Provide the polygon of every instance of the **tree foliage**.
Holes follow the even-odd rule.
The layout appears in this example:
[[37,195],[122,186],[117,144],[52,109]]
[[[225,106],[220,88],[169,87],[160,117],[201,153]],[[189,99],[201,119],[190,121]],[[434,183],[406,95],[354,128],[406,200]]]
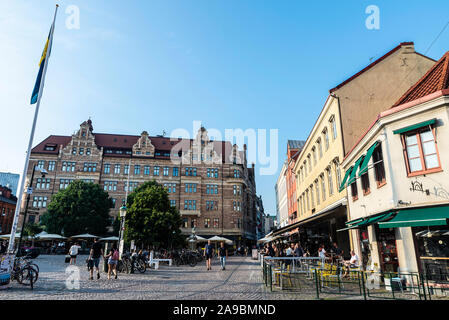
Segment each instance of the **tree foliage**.
[[44,230],[42,229],[43,228],[39,225],[35,223],[27,223],[24,227],[24,233],[23,231],[24,236],[28,236],[33,237],[37,234]]
[[53,196],[52,200],[48,206],[47,211],[41,218],[41,224],[44,225],[47,232],[61,234],[64,232],[64,236],[69,237],[77,234],[88,233],[96,235],[105,235],[110,224],[109,210],[113,207],[112,199],[109,197],[108,193],[103,190],[100,185],[77,180],[69,184],[65,190],[61,190]]
[[185,239],[181,234],[182,219],[176,207],[171,206],[166,189],[154,181],[148,181],[137,188],[128,197],[127,208],[128,206],[125,225],[125,240],[128,242],[134,240],[136,244],[144,246],[153,245],[168,248],[172,246],[175,247],[184,244]]

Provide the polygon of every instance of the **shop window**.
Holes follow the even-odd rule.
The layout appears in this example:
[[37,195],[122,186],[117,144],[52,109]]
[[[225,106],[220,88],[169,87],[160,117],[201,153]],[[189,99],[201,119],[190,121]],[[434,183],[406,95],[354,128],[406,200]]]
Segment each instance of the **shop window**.
[[364,195],[368,195],[370,192],[370,185],[368,173],[366,173],[361,176],[361,182],[363,193]]
[[376,181],[378,187],[380,187],[386,184],[385,171],[382,152],[381,144],[379,144],[375,149],[372,157],[374,165],[374,173]]
[[351,185],[351,190],[352,200],[354,201],[358,200],[358,196],[357,183],[355,180]]
[[408,132],[402,135],[402,140],[404,151],[404,156],[406,160],[407,176],[413,176],[431,173],[434,172],[441,171],[441,166],[434,133],[434,129],[426,128],[422,128],[415,131]]

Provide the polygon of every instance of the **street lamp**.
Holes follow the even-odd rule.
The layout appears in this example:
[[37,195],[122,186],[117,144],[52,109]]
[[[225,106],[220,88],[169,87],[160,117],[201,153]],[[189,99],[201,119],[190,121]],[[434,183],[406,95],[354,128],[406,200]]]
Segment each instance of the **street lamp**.
[[27,200],[25,208],[23,221],[22,224],[21,232],[18,244],[17,255],[20,256],[22,252],[21,251],[21,246],[23,235],[25,225],[27,216],[29,203],[30,201],[31,195],[33,192],[33,187],[32,189],[35,172],[36,171],[40,171],[43,179],[47,173],[48,175],[48,172],[44,169],[39,166],[34,165],[28,189],[27,190]]
[[125,202],[121,208],[120,206],[119,212],[121,220],[120,232],[119,239],[119,259],[121,259],[124,247],[124,236],[125,220],[127,212],[127,208]]

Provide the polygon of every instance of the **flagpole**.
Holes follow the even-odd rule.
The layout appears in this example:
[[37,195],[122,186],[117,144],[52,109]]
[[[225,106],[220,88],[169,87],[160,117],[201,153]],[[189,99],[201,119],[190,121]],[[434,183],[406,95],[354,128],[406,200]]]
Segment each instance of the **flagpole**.
[[[42,93],[43,90],[48,63],[51,52],[55,23],[57,12],[59,5],[57,4],[56,6],[52,28],[51,36],[49,40],[49,45],[47,55],[44,63],[44,67],[43,71],[42,78],[39,88],[39,92],[30,136],[26,156],[25,163],[18,195],[14,218],[9,242],[8,251],[10,254],[14,254],[14,250],[15,234],[17,229],[23,195],[25,185],[25,181],[28,169],[31,150],[33,142],[34,136],[38,115]],[[30,181],[31,186],[34,181]]]

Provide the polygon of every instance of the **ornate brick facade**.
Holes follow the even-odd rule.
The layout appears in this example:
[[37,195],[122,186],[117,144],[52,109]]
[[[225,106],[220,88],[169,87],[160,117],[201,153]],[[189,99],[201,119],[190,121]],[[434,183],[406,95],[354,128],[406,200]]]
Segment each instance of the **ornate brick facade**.
[[29,209],[36,222],[50,201],[53,194],[66,187],[72,180],[82,180],[100,184],[115,201],[115,207],[111,211],[111,217],[117,216],[120,207],[125,199],[129,171],[129,193],[139,185],[149,180],[155,180],[168,188],[170,200],[179,210],[184,221],[182,232],[189,235],[194,227],[197,235],[211,236],[220,235],[239,241],[245,239],[254,240],[256,229],[255,186],[254,165],[248,169],[246,159],[246,145],[241,152],[236,145],[222,141],[212,141],[208,138],[206,128],[201,128],[194,139],[179,139],[160,136],[150,137],[146,131],[138,136],[93,133],[92,121],[88,120],[82,123],[79,130],[71,136],[50,136],[35,147],[32,151],[27,179],[30,179],[33,165],[40,165],[49,172],[45,177],[35,177],[33,184],[34,192],[31,199]]

